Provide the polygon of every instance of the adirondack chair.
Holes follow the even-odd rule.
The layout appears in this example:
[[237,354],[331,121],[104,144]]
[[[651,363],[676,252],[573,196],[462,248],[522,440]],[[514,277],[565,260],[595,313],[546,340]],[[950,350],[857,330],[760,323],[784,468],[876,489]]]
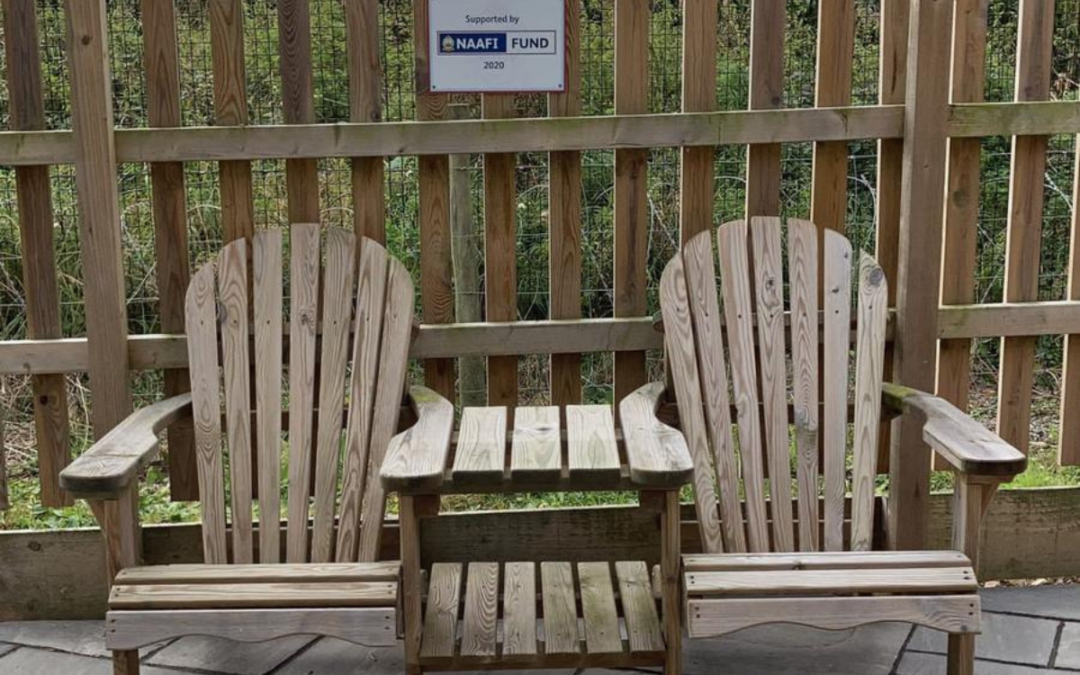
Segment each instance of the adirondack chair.
[[[399,562],[379,561],[385,494],[378,479],[380,465],[399,423],[413,315],[414,291],[408,272],[377,243],[365,240],[357,256],[355,236],[337,228],[327,229],[324,266],[318,225],[292,225],[288,339],[288,445],[283,445],[283,282],[281,230],[256,232],[250,256],[254,279],[249,283],[249,245],[242,239],[226,246],[215,264],[204,265],[192,279],[185,299],[191,392],[141,409],[115,428],[61,474],[63,488],[95,501],[107,543],[111,586],[106,638],[117,673],[138,673],[138,648],[163,639],[200,633],[252,643],[292,634],[326,635],[366,645],[393,644],[397,636]],[[205,564],[138,566],[137,472],[157,455],[157,433],[193,414]],[[412,443],[449,443],[453,420],[452,405],[426,388],[410,389],[411,407],[428,432]],[[280,525],[283,451],[288,459],[287,526],[283,543]],[[252,524],[255,498],[263,527]]]
[[[949,632],[948,673],[973,673],[974,636],[979,630],[979,602],[974,565],[978,551],[980,520],[997,486],[1025,469],[1025,456],[953,406],[936,396],[882,382],[887,320],[887,282],[880,266],[866,253],[859,258],[854,381],[849,379],[853,250],[845,237],[801,220],[787,221],[787,303],[782,261],[783,228],[776,217],[723,224],[717,231],[722,311],[714,265],[711,232],[699,234],[666,266],[659,291],[672,392],[659,383],[644,386],[623,402],[621,410],[628,443],[687,444],[694,463],[694,494],[703,554],[683,556],[684,619],[690,638],[715,637],[760,624],[785,622],[836,630],[883,621],[905,621]],[[955,472],[954,551],[874,551],[875,482],[881,419],[902,414],[912,415],[922,426],[923,438]],[[674,393],[682,436],[656,416]],[[853,381],[854,416],[849,420],[849,385]],[[823,317],[823,339],[819,339],[819,315]]]

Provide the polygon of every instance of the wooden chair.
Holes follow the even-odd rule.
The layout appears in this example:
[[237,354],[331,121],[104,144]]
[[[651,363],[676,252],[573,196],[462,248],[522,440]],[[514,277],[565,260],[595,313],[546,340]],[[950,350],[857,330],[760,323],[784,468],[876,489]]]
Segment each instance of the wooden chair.
[[[664,443],[687,443],[694,462],[694,493],[703,554],[683,556],[684,621],[691,638],[715,637],[760,624],[785,622],[836,630],[883,621],[905,621],[949,632],[948,673],[973,673],[974,636],[979,630],[980,614],[974,563],[978,550],[980,520],[998,485],[1025,469],[1025,456],[953,406],[932,395],[882,382],[887,321],[887,282],[879,265],[865,253],[859,259],[854,380],[850,374],[853,247],[844,236],[800,220],[788,220],[785,284],[781,222],[776,217],[721,225],[717,242],[721,292],[718,297],[711,232],[699,234],[666,266],[660,289],[666,350],[683,438],[646,411],[660,409],[668,397],[663,384],[646,385],[635,394],[650,399],[651,406],[622,405],[624,428],[651,428]],[[882,416],[910,414],[922,425],[924,439],[955,473],[954,551],[915,552],[873,551],[879,430]],[[849,421],[849,384],[854,388],[854,413]]]
[[[186,297],[187,336],[192,392],[143,408],[122,422],[61,474],[63,488],[94,501],[106,537],[112,583],[106,637],[117,674],[138,672],[138,648],[168,638],[199,633],[252,643],[293,634],[327,635],[365,645],[392,645],[397,637],[399,563],[379,561],[385,494],[378,479],[380,464],[399,422],[413,315],[414,289],[408,271],[378,244],[365,240],[358,256],[355,236],[337,228],[327,229],[324,266],[318,225],[292,225],[287,364],[283,362],[283,306],[282,231],[258,231],[251,250],[244,239],[225,246],[216,264],[205,264],[192,279]],[[157,455],[157,434],[193,413],[201,503],[204,565],[138,566],[137,473]],[[413,443],[449,442],[454,417],[451,404],[425,388],[415,387],[409,392],[416,415],[429,431]],[[280,527],[283,451],[287,459],[287,530]],[[283,370],[287,365],[288,443],[283,445]],[[253,500],[257,500],[263,527],[253,523]]]

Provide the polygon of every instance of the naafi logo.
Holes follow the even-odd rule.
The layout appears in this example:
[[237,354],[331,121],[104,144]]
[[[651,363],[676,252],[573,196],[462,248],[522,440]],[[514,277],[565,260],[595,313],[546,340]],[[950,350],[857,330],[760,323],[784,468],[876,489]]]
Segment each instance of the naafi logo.
[[455,42],[453,36],[449,35],[445,35],[442,40],[442,52],[455,52]]

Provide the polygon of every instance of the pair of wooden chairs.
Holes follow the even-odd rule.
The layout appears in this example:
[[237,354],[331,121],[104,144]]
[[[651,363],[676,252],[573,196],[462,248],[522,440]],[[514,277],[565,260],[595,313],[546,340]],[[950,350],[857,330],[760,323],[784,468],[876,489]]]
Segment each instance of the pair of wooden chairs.
[[[201,634],[255,642],[293,634],[326,635],[370,646],[395,643],[401,625],[399,564],[380,541],[386,496],[377,475],[389,447],[407,447],[425,461],[450,453],[454,408],[432,391],[414,386],[403,400],[414,291],[407,271],[379,245],[331,227],[322,252],[317,225],[294,225],[290,231],[289,324],[284,324],[282,235],[278,230],[259,231],[251,244],[234,242],[193,277],[186,297],[192,392],[137,410],[62,473],[63,487],[91,501],[105,534],[112,585],[106,635],[117,673],[138,673],[138,648],[174,636]],[[666,268],[660,289],[672,391],[657,383],[641,389],[620,408],[626,443],[644,442],[692,458],[695,502],[703,552],[683,560],[684,624],[692,638],[717,636],[762,623],[791,622],[835,630],[878,621],[910,621],[950,632],[949,673],[971,673],[979,610],[974,564],[980,519],[997,485],[1025,468],[1024,456],[941,399],[882,382],[887,312],[886,282],[880,268],[866,255],[859,261],[853,438],[847,437],[853,252],[846,238],[793,220],[787,228],[787,285],[782,272],[783,232],[778,218],[725,224],[717,231],[724,315],[717,290],[711,233],[695,237]],[[873,552],[877,446],[882,418],[911,414],[923,425],[925,439],[957,473],[954,552]],[[194,418],[203,523],[204,565],[139,566],[138,471],[157,455],[157,433],[186,418]],[[660,421],[673,398],[678,404],[679,431]],[[284,534],[280,528],[282,472],[288,488]],[[678,645],[669,645],[668,672],[679,672]],[[284,335],[288,335],[288,382],[283,379]],[[794,403],[789,413],[789,360]]]

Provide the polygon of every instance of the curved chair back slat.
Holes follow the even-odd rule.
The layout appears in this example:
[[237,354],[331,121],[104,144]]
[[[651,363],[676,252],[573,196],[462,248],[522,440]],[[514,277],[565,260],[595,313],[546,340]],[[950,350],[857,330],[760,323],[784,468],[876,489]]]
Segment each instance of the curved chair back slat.
[[[758,218],[721,225],[716,234],[717,266],[713,264],[713,239],[709,231],[693,237],[668,265],[660,283],[667,355],[683,429],[695,463],[695,499],[704,549],[709,552],[867,550],[872,544],[875,478],[887,309],[887,285],[879,265],[865,254],[860,258],[854,387],[850,381],[852,290],[852,247],[846,238],[832,230],[822,233],[810,221],[788,220],[786,234],[779,218]],[[849,463],[848,406],[852,388],[855,407]],[[845,536],[846,501],[851,492],[849,535]]]
[[[204,265],[193,277],[187,296],[187,325],[206,563],[368,561],[378,559],[385,499],[378,480],[378,468],[390,438],[396,432],[405,379],[413,309],[413,287],[409,273],[378,244],[365,239],[358,256],[356,236],[341,229],[301,223],[290,227],[288,297],[284,297],[283,237],[280,229],[257,231],[250,247],[245,239],[227,244],[215,263]],[[286,477],[286,540],[282,546],[280,522],[283,473]],[[260,524],[256,540],[253,504],[257,502]],[[283,410],[288,410],[288,433],[283,437]],[[288,329],[287,360],[282,337]]]

